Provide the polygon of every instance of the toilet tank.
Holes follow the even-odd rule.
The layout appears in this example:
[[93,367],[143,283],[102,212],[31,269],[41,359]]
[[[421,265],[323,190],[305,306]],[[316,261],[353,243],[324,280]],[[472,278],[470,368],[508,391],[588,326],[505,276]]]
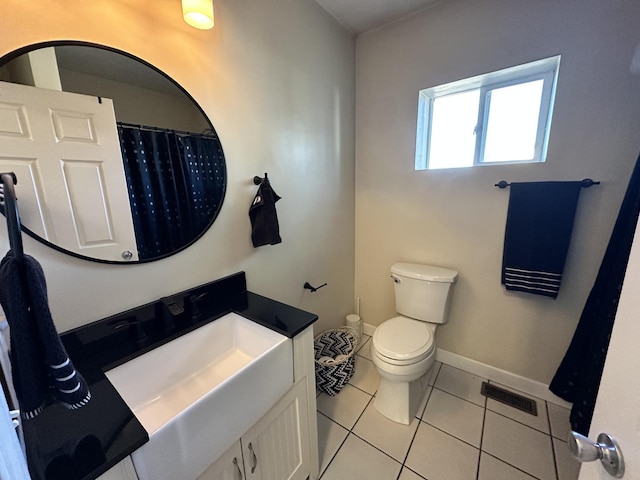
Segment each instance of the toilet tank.
[[458,272],[454,270],[428,265],[405,263],[397,263],[391,266],[392,277],[394,281],[396,310],[399,314],[419,320],[438,324],[445,323],[448,318],[451,288],[456,280]]

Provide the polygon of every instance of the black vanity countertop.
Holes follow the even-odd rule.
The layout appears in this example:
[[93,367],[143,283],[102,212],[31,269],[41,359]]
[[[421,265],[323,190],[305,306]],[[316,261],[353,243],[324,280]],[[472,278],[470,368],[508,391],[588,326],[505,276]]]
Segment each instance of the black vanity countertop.
[[103,373],[108,370],[223,316],[230,312],[234,312],[286,336],[292,338],[318,320],[316,315],[247,291],[245,273],[236,274],[78,328],[60,335],[77,369],[88,382],[92,396],[88,405],[77,410],[69,410],[59,405],[48,406],[36,419],[23,421],[29,468],[33,480],[93,480],[147,442],[150,437]]

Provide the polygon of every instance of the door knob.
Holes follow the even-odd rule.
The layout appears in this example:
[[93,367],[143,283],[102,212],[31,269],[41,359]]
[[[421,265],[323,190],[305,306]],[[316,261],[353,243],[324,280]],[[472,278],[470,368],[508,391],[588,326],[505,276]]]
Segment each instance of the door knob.
[[597,442],[594,442],[588,438],[576,432],[571,431],[568,440],[568,446],[571,453],[576,459],[582,462],[591,462],[599,459],[608,473],[616,478],[622,478],[624,474],[624,461],[622,453],[616,440],[610,435],[603,433],[599,434]]

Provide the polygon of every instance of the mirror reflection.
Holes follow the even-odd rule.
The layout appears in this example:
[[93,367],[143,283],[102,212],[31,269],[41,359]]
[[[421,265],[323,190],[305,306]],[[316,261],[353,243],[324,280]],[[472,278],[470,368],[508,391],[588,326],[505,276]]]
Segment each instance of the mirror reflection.
[[226,168],[222,146],[212,125],[192,98],[168,76],[146,63],[125,53],[103,47],[73,42],[57,42],[29,47],[0,58],[0,171],[15,171],[18,178],[16,189],[21,218],[25,231],[46,244],[75,256],[110,263],[145,262],[162,258],[182,250],[198,239],[213,223],[222,205],[226,186]]

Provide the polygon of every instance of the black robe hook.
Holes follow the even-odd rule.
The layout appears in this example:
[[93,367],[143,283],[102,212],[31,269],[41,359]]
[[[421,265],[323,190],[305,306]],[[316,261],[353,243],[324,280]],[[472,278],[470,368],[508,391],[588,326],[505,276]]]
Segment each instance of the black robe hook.
[[260,185],[263,181],[268,180],[268,177],[266,172],[265,171],[264,178],[262,178],[258,176],[254,176],[253,179],[253,183],[256,185]]

